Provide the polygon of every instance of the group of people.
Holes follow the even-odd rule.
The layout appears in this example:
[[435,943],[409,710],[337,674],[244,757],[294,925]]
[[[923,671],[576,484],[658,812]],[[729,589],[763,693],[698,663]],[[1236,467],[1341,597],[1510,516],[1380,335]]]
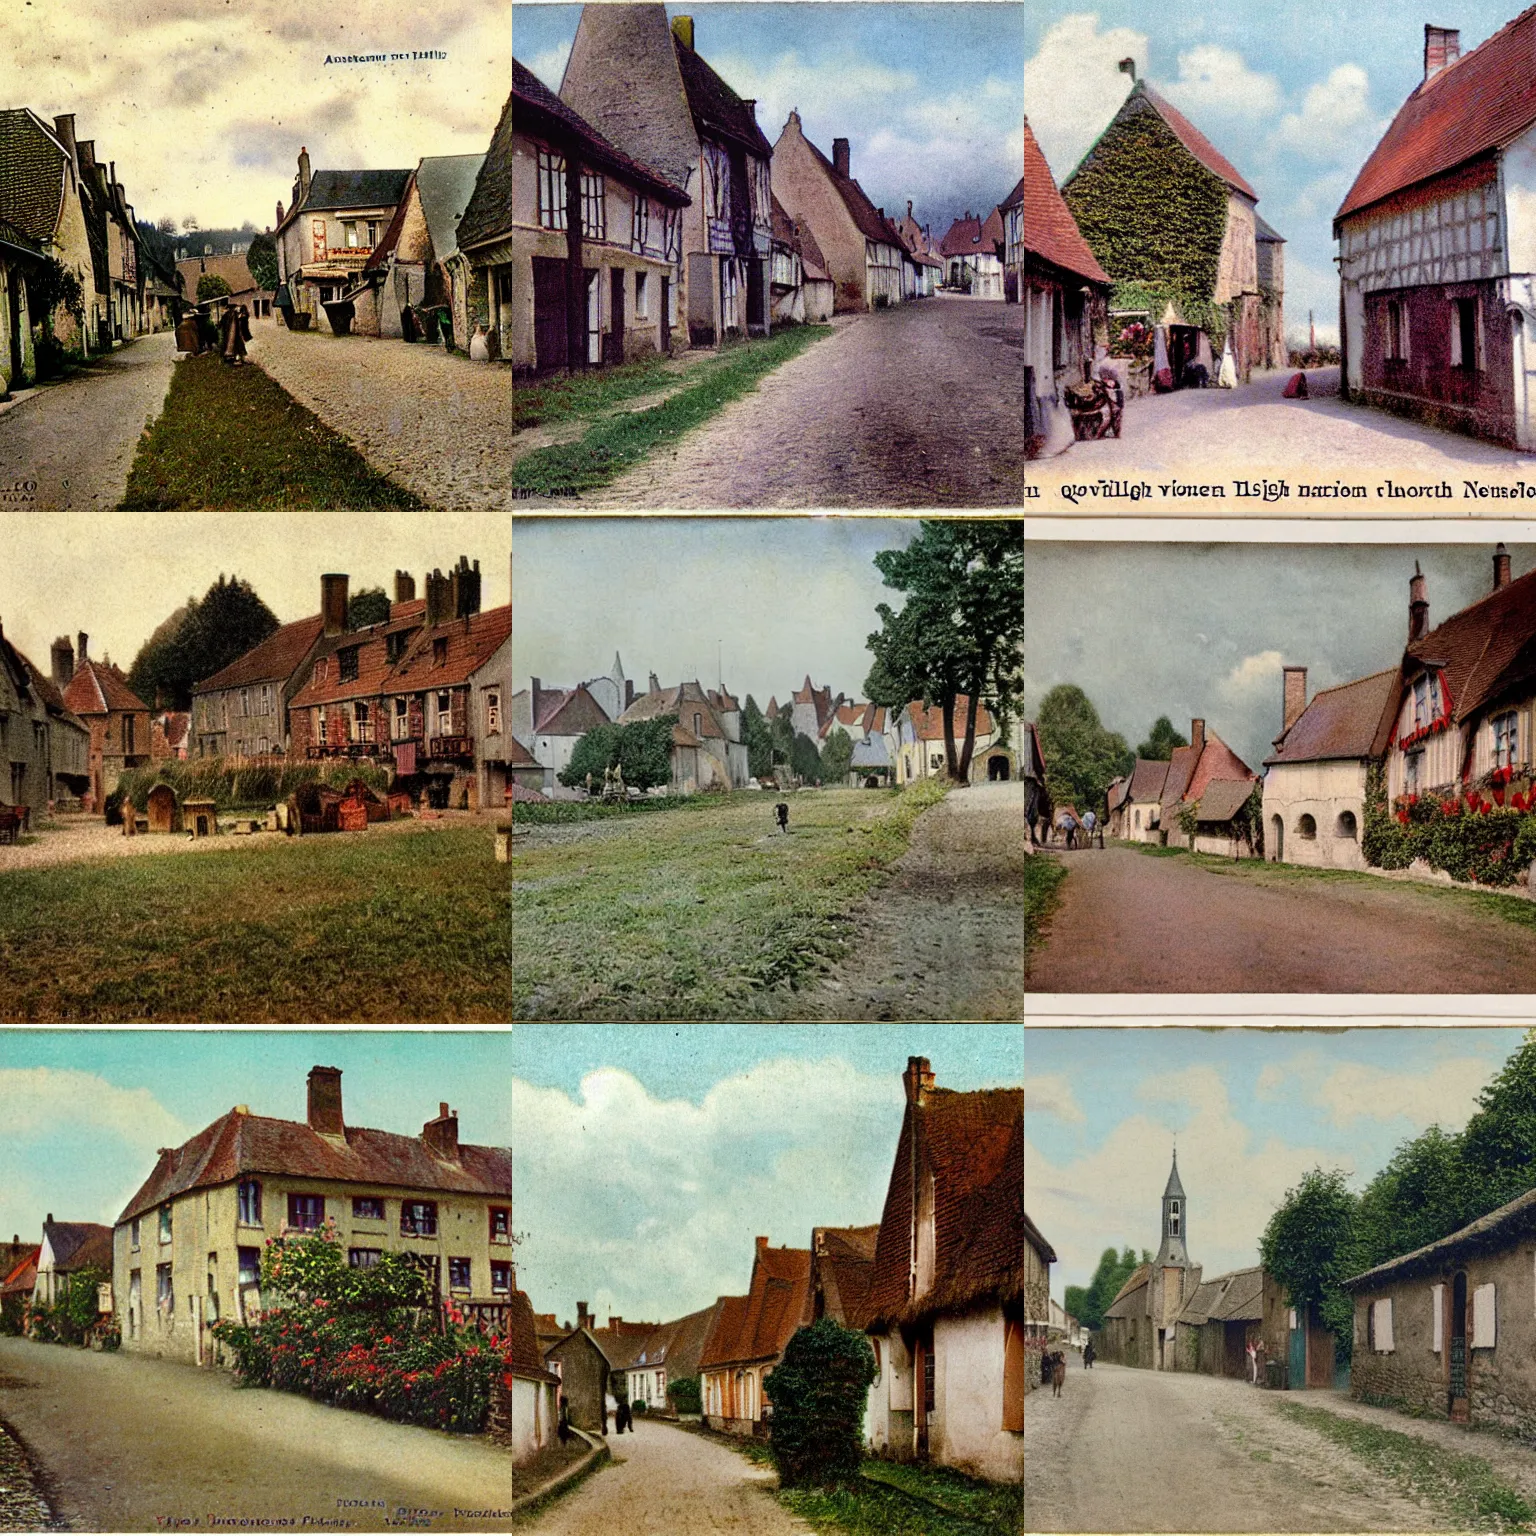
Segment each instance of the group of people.
[[228,304],[216,324],[202,305],[187,312],[178,323],[176,333],[177,349],[195,356],[217,348],[224,363],[230,365],[242,364],[247,358],[246,343],[252,339],[248,306]]
[[[1099,849],[1104,848],[1104,834],[1102,821],[1092,809],[1079,813],[1064,807],[1054,818],[1054,831],[1061,833],[1067,849],[1091,848],[1097,835]],[[1051,828],[1047,825],[1047,843],[1050,839]]]

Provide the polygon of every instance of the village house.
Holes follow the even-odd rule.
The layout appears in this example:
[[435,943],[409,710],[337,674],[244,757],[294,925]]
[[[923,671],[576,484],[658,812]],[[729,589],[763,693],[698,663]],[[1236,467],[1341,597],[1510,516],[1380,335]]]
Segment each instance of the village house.
[[940,244],[940,253],[946,264],[946,282],[949,287],[962,290],[974,298],[991,300],[1004,298],[1003,263],[1000,247],[1003,237],[1002,215],[997,207],[984,214],[974,215],[968,211],[963,218],[956,219]]
[[191,717],[190,711],[162,711],[151,719],[151,759],[156,762],[174,759],[183,761],[188,758]]
[[682,216],[676,289],[668,302],[675,306],[678,345],[714,346],[730,335],[766,335],[770,329],[772,232],[770,162],[773,152],[756,121],[756,101],[740,98],[695,49],[694,18],[678,15],[669,24],[664,4],[591,4],[584,5],[560,89],[560,98],[609,141],[657,172],[686,195]]
[[178,1148],[162,1150],[155,1167],[120,1215],[112,1235],[113,1291],[124,1350],[208,1365],[215,1347],[207,1328],[222,1318],[244,1320],[261,1309],[260,1263],[262,1246],[283,1233],[315,1233],[331,1222],[353,1268],[370,1268],[385,1251],[409,1253],[430,1277],[434,1295],[499,1329],[510,1310],[512,1265],[510,1150],[460,1142],[458,1117],[445,1102],[417,1137],[347,1124],[344,1116],[340,1069],[316,1065],[307,1076],[307,1119],[302,1123],[253,1114],[238,1104]]
[[542,783],[536,784],[525,778],[521,781],[552,799],[577,799],[580,792],[560,784],[558,774],[568,766],[578,740],[590,730],[613,722],[585,684],[569,688],[547,688],[534,676],[530,689],[517,691],[511,698],[511,733],[541,768]]
[[824,749],[835,730],[841,729],[849,736],[853,747],[847,782],[854,787],[869,780],[889,782],[893,770],[887,735],[888,710],[884,707],[870,703],[840,702],[823,723],[819,736],[818,746]]
[[507,1337],[509,1342],[511,1401],[510,1441],[514,1466],[528,1460],[556,1441],[559,1426],[557,1397],[559,1378],[546,1367],[537,1339],[535,1318],[529,1298],[522,1290],[511,1291]]
[[[947,773],[943,707],[914,701],[890,717],[890,728],[897,740],[894,755],[897,786],[929,777],[942,777]],[[1015,776],[1012,750],[998,734],[994,719],[983,703],[978,702],[976,710],[976,729],[968,782],[1007,780]],[[968,695],[956,696],[952,720],[957,758],[962,749],[971,704]]]
[[811,1249],[810,1304],[812,1321],[829,1318],[843,1326],[861,1332],[867,1319],[868,1292],[872,1279],[879,1228],[877,1224],[845,1228],[817,1227],[813,1229]]
[[463,337],[473,359],[476,355],[474,336],[483,325],[486,333],[485,361],[514,360],[517,317],[513,300],[513,273],[517,262],[515,218],[512,99],[509,94],[470,195],[453,233],[457,248],[446,257],[455,334]]
[[[1064,400],[1065,388],[1087,381],[1095,353],[1095,323],[1105,323],[1110,279],[1082,236],[1053,179],[1052,173],[1026,119],[1024,123],[1024,173],[1020,184],[1028,199],[1028,275],[1024,276],[1020,250],[1020,292],[1024,305],[1025,456],[1029,457],[1066,447],[1074,439]],[[1021,241],[1025,222],[1021,189],[1017,223]]]
[[[1157,388],[1181,388],[1203,376],[1215,383],[1224,346],[1230,343],[1236,377],[1246,383],[1252,369],[1272,366],[1271,337],[1283,331],[1283,291],[1260,288],[1257,192],[1206,136],[1144,81],[1136,81],[1124,104],[1062,187],[1062,194],[1090,248],[1116,284],[1135,284],[1154,292],[1152,310],[1116,312],[1117,325],[1137,318],[1154,327],[1154,382]],[[1187,299],[1223,312],[1214,329],[1206,311],[1180,308]]]
[[19,1331],[26,1309],[31,1303],[36,1283],[37,1263],[41,1250],[38,1244],[25,1245],[0,1274],[0,1320],[10,1329]]
[[274,237],[278,255],[280,288],[273,302],[288,312],[298,326],[345,334],[350,328],[359,291],[366,289],[362,272],[395,212],[411,173],[408,169],[312,170],[307,148],[301,147],[289,211],[279,202]]
[[1041,1384],[1040,1361],[1049,1340],[1051,1311],[1050,1284],[1050,1265],[1058,1261],[1054,1250],[1025,1212],[1023,1217],[1024,1233],[1024,1301],[1023,1348],[1026,1357],[1023,1362],[1025,1392]]
[[[289,705],[305,679],[325,625],[322,613],[280,626],[252,649],[215,674],[193,685],[190,735],[196,736],[196,756],[245,758],[286,754],[290,746]],[[398,591],[402,573],[396,573]]]
[[701,1396],[705,1424],[718,1432],[756,1437],[767,1430],[764,1409],[765,1383],[796,1331],[811,1320],[810,1299],[811,1251],[769,1246],[768,1236],[757,1236],[750,1291],[745,1297],[723,1298],[715,1323],[700,1358]]
[[0,805],[16,808],[41,815],[82,794],[89,788],[89,732],[83,721],[69,709],[57,687],[6,639],[0,628]]
[[1536,401],[1529,383],[1536,364],[1536,90],[1529,63],[1536,40],[1536,11],[1528,9],[1478,47],[1462,55],[1456,29],[1424,26],[1424,74],[1357,175],[1334,219],[1341,282],[1340,315],[1343,393],[1350,397],[1517,448],[1536,445]]
[[998,1482],[1023,1480],[1026,1243],[1022,1088],[963,1092],[938,1088],[927,1059],[913,1057],[903,1075],[906,1106],[878,1234],[866,1325],[879,1373],[869,1391],[865,1436],[872,1452],[928,1460]]
[[1129,841],[1157,844],[1162,842],[1161,812],[1164,789],[1167,783],[1169,764],[1164,760],[1148,760],[1137,758],[1131,775],[1123,786],[1118,807],[1111,807],[1111,835]]
[[132,205],[128,203],[125,188],[117,179],[115,161],[104,166],[98,161],[94,167],[98,199],[105,218],[105,241],[109,282],[110,343],[104,335],[103,343],[120,344],[137,336],[145,330],[143,314],[144,263]]
[[[1187,846],[1196,851],[1227,857],[1254,856],[1255,840],[1249,802],[1260,781],[1257,775],[1199,718],[1192,719],[1189,745],[1173,749],[1163,783],[1156,840],[1163,845]],[[1185,830],[1186,813],[1192,813],[1196,823],[1193,835]]]
[[112,1251],[113,1229],[109,1226],[93,1223],[56,1222],[51,1212],[45,1218],[42,1240],[36,1263],[34,1300],[53,1306],[67,1295],[74,1276],[91,1272],[91,1285],[109,1280],[112,1272]]
[[1263,820],[1266,833],[1265,856],[1271,861],[1319,867],[1365,869],[1362,844],[1368,776],[1385,758],[1400,702],[1400,673],[1396,667],[1317,693],[1308,701],[1306,667],[1283,667],[1282,731],[1274,740],[1275,752],[1266,760],[1263,787]]
[[1248,1347],[1263,1342],[1266,1291],[1278,1292],[1277,1283],[1260,1267],[1250,1267],[1200,1281],[1174,1320],[1174,1365],[1176,1369],[1247,1380],[1250,1370]]
[[[814,742],[818,740],[827,725],[844,701],[844,695],[839,691],[834,697],[829,685],[817,688],[807,674],[801,687],[792,691],[789,709],[793,731],[798,735],[804,735]],[[776,701],[771,699],[769,719],[776,713]]]
[[1394,1403],[1408,1412],[1509,1431],[1524,1438],[1536,1431],[1536,1324],[1531,1303],[1533,1260],[1536,1256],[1536,1193],[1533,1189],[1446,1237],[1394,1258],[1342,1283],[1354,1299],[1354,1345],[1349,1388],[1353,1397]]
[[[1004,297],[1006,302],[1022,302],[1023,292],[1024,230],[1023,193],[1023,176],[1013,190],[999,206],[1004,226]],[[1026,138],[1030,134],[1026,124]]]
[[612,1368],[603,1347],[594,1336],[586,1302],[581,1302],[576,1327],[544,1347],[544,1361],[559,1381],[559,1398],[573,1426],[594,1434],[607,1434],[608,1419],[605,1405],[611,1382]]
[[1049,1304],[1048,1338],[1052,1344],[1063,1344],[1075,1349],[1080,1349],[1088,1342],[1088,1332],[1052,1297]]
[[944,264],[933,241],[929,226],[919,226],[913,216],[913,204],[909,199],[906,214],[894,222],[894,227],[910,260],[906,272],[910,285],[905,296],[911,298],[932,296],[943,278]]
[[772,200],[772,319],[777,322],[821,323],[829,321],[834,310],[835,286],[825,266],[822,254],[805,222],[792,220],[775,195]]
[[274,290],[263,289],[251,273],[245,253],[230,255],[203,254],[178,260],[174,267],[181,280],[181,291],[191,303],[198,303],[197,290],[203,276],[222,280],[231,289],[227,297],[211,304],[209,314],[220,314],[225,306],[245,305],[252,320],[271,318]]
[[621,1385],[627,1403],[644,1403],[648,1412],[677,1417],[678,1409],[671,1392],[679,1381],[697,1378],[703,1349],[713,1331],[722,1303],[718,1300],[711,1305],[672,1322],[654,1325],[634,1340]]
[[511,152],[514,229],[521,289],[533,302],[511,317],[513,366],[541,371],[631,360],[644,355],[669,352],[674,345],[683,244],[683,210],[690,201],[679,185],[621,150],[514,59],[514,94],[519,119]]
[[884,308],[902,302],[905,296],[903,277],[904,246],[897,230],[852,176],[850,140],[835,137],[830,161],[804,134],[798,111],[791,110],[773,150],[773,188],[790,217],[809,226],[836,287],[834,306],[836,313]]
[[674,794],[690,794],[713,787],[724,789],[745,788],[749,777],[748,749],[741,736],[740,703],[725,690],[706,690],[697,680],[681,683],[672,688],[659,688],[652,673],[648,692],[636,698],[617,721],[621,726],[669,715],[678,717],[672,729],[671,789]]
[[[106,797],[113,792],[123,771],[149,764],[152,734],[149,708],[128,686],[123,673],[108,661],[94,662],[87,655],[88,635],[82,630],[77,637],[77,653],[70,661],[69,680],[63,688],[63,703],[86,724],[90,734],[88,768],[89,784],[82,799],[87,812],[102,812]],[[56,641],[53,648],[54,661],[62,677],[66,642]]]
[[48,799],[53,809],[76,808],[90,787],[90,729],[65,703],[62,691],[69,681],[69,668],[62,664],[70,643],[61,637],[52,646],[53,677],[49,676],[22,654],[21,659],[31,674],[34,689],[42,704],[47,717],[49,742],[49,762]]
[[1098,1354],[1106,1361],[1142,1368],[1175,1369],[1178,1360],[1172,1346],[1179,1314],[1200,1286],[1202,1268],[1190,1261],[1187,1242],[1188,1224],[1187,1199],[1178,1173],[1176,1152],[1161,1201],[1161,1242],[1153,1261],[1139,1265],[1124,1283],[1106,1312],[1095,1343]]

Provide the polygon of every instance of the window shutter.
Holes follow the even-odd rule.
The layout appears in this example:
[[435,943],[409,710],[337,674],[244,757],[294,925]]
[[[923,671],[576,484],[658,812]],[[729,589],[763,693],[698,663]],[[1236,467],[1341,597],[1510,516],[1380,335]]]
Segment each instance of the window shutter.
[[1436,1284],[1430,1287],[1432,1316],[1432,1351],[1439,1355],[1443,1349],[1443,1306],[1444,1284]]
[[1496,1345],[1496,1308],[1495,1285],[1491,1282],[1477,1287],[1473,1295],[1473,1322],[1471,1347],[1493,1349]]
[[1394,1351],[1393,1322],[1393,1303],[1391,1297],[1376,1303],[1376,1351],[1381,1352],[1390,1352]]
[[1025,1379],[1025,1354],[1022,1322],[1007,1318],[1004,1323],[1004,1354],[1002,1430],[1023,1433]]

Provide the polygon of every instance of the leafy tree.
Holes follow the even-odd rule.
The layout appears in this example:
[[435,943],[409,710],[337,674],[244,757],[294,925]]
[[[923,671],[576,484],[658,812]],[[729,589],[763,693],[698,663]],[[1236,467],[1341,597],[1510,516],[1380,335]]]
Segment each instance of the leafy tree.
[[1432,1125],[1418,1136],[1401,1144],[1385,1167],[1375,1175],[1360,1198],[1355,1225],[1354,1272],[1359,1272],[1448,1235],[1502,1201],[1482,1204],[1482,1191],[1469,1183],[1463,1161],[1463,1137]]
[[748,694],[742,711],[742,738],[748,748],[748,760],[749,772],[752,776],[761,777],[771,772],[773,751],[772,734],[768,723],[752,695]]
[[172,634],[166,639],[163,623],[139,651],[129,675],[134,691],[148,703],[154,704],[159,692],[171,708],[189,709],[193,684],[208,678],[256,646],[278,627],[278,620],[246,580],[221,575],[200,600],[189,599]]
[[1170,761],[1173,749],[1189,746],[1188,740],[1172,725],[1170,718],[1163,714],[1154,724],[1148,738],[1137,747],[1136,756],[1141,759],[1163,761]]
[[567,766],[558,773],[559,780],[568,787],[584,786],[590,773],[596,788],[601,786],[605,772],[620,762],[623,728],[615,724],[605,724],[589,730],[576,743]]
[[200,224],[196,216],[190,215],[183,219],[181,227],[184,232],[188,233],[192,233],[200,231]]
[[216,274],[204,272],[199,277],[196,292],[196,302],[200,304],[213,299],[230,296],[233,292],[226,280]]
[[247,265],[255,282],[262,290],[275,290],[280,280],[276,246],[273,237],[267,234],[255,234],[246,253]]
[[388,621],[391,607],[389,596],[382,587],[364,588],[351,596],[348,606],[348,626],[354,630]]
[[1466,1176],[1475,1189],[1478,1208],[1465,1218],[1469,1221],[1536,1187],[1536,1031],[1528,1031],[1521,1045],[1479,1096],[1479,1109],[1470,1117],[1462,1137],[1461,1148]]
[[852,739],[841,726],[836,726],[830,734],[820,754],[820,777],[825,784],[839,785],[846,777],[849,771],[853,749]]
[[[875,660],[864,686],[872,702],[896,709],[918,700],[940,709],[944,721],[946,770],[951,780],[967,781],[975,742],[978,706],[985,701],[997,718],[999,732],[1005,731],[1022,702],[1023,578],[1022,522],[1014,520],[923,521],[919,535],[905,549],[880,551],[874,558],[886,585],[908,594],[899,614],[883,603],[876,606],[883,628],[866,639]],[[968,696],[961,746],[956,746],[955,702],[962,695]]]
[[162,234],[174,236],[177,231],[176,221],[169,216],[165,216],[156,222],[155,227]]
[[768,723],[774,764],[788,764],[791,760],[795,736],[790,712],[784,708]]
[[1072,804],[1079,811],[1104,808],[1109,783],[1132,770],[1135,761],[1123,737],[1104,728],[1094,706],[1080,687],[1064,683],[1051,689],[1042,700],[1036,722],[1047,767],[1048,790],[1057,805]]
[[803,733],[794,733],[789,761],[792,771],[805,783],[819,782],[821,773],[821,756],[813,741]]
[[667,1394],[676,1410],[681,1414],[699,1414],[702,1408],[700,1381],[696,1375],[667,1381]]
[[1314,1168],[1288,1193],[1271,1218],[1260,1241],[1260,1261],[1284,1288],[1289,1305],[1299,1310],[1315,1307],[1324,1327],[1334,1335],[1336,1352],[1341,1360],[1350,1357],[1353,1339],[1353,1301],[1339,1283],[1356,1272],[1356,1219],[1360,1202],[1347,1188],[1343,1171]]
[[53,257],[47,257],[40,263],[25,270],[25,281],[28,306],[35,323],[39,323],[50,338],[54,335],[54,315],[62,308],[79,323],[83,323],[85,314],[85,294],[78,275]]
[[1065,1310],[1083,1326],[1094,1331],[1102,1328],[1105,1313],[1126,1281],[1141,1263],[1150,1262],[1151,1252],[1144,1249],[1139,1259],[1133,1247],[1127,1246],[1119,1253],[1112,1247],[1105,1248],[1088,1287],[1067,1286],[1064,1296]]
[[626,785],[642,790],[671,783],[672,728],[677,724],[678,715],[670,714],[622,725],[610,724],[596,727],[578,740],[569,763],[557,776],[568,788],[584,784],[588,773],[592,775],[595,787],[599,785],[607,768],[621,767]]
[[794,1333],[778,1365],[763,1383],[773,1408],[770,1442],[782,1487],[831,1486],[856,1481],[863,1458],[863,1422],[867,1392],[877,1373],[873,1353],[866,1337],[825,1317]]

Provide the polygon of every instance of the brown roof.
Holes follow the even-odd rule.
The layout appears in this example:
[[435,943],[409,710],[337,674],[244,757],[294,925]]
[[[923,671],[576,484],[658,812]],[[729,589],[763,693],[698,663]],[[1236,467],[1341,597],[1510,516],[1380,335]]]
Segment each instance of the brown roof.
[[647,1342],[659,1325],[651,1323],[636,1323],[622,1322],[617,1326],[611,1324],[608,1328],[590,1330],[599,1344],[610,1366],[616,1369],[627,1369],[634,1365],[645,1350]]
[[1129,799],[1138,802],[1161,802],[1170,764],[1167,760],[1147,760],[1137,758],[1130,782]]
[[[718,717],[716,705],[696,680],[641,695],[620,715],[620,722],[626,724],[670,714],[678,715],[680,721],[674,731],[674,740],[681,745],[700,745],[699,737],[729,740],[728,735]],[[679,729],[691,739],[684,741],[676,735]]]
[[1208,727],[1202,744],[1199,748],[1193,745],[1173,749],[1171,756],[1161,802],[1165,807],[1200,800],[1208,786],[1215,780],[1247,780],[1252,784],[1258,776]]
[[[423,629],[390,674],[385,683],[390,692],[404,692],[462,684],[487,663],[511,635],[511,606],[506,605],[471,616]],[[436,640],[447,639],[446,656],[440,664],[436,658]]]
[[84,660],[76,664],[73,676],[63,695],[64,703],[79,716],[107,714],[112,711],[136,712],[148,710],[148,706],[131,691],[123,674],[116,666],[92,660]]
[[1379,758],[1386,752],[1400,695],[1400,669],[1396,667],[1317,693],[1291,727],[1275,739],[1276,750],[1266,761],[1266,765],[1333,760]]
[[[917,700],[908,706],[908,712],[918,739],[925,740],[942,740],[944,736],[943,710],[939,705],[928,706]],[[959,694],[954,702],[953,721],[957,742],[965,732],[969,706],[969,696]],[[991,734],[994,728],[994,723],[984,704],[978,704],[976,731],[978,737]]]
[[279,627],[256,646],[210,677],[194,685],[193,694],[215,691],[262,681],[288,682],[322,632],[323,620],[318,614]]
[[1132,1300],[1136,1292],[1148,1284],[1151,1273],[1151,1264],[1143,1263],[1137,1267],[1127,1279],[1104,1314],[1105,1318],[1129,1316],[1139,1309],[1133,1307]]
[[48,711],[83,730],[87,728],[85,724],[67,705],[63,695],[47,673],[36,667],[26,655],[13,646],[14,653],[30,674],[31,685]]
[[1215,778],[1207,783],[1198,800],[1196,811],[1197,819],[1202,822],[1223,823],[1229,821],[1246,805],[1256,786],[1256,778],[1237,779]]
[[210,255],[188,257],[176,262],[176,270],[184,277],[186,297],[194,302],[199,278],[205,273],[221,278],[227,283],[233,296],[262,293],[249,268],[246,256],[242,254],[221,256]]
[[771,230],[772,238],[796,251],[800,250],[800,242],[792,220],[780,202],[776,194],[771,194]]
[[803,266],[806,276],[815,280],[829,281],[830,277],[825,258],[808,224],[802,219],[796,219],[793,224],[800,246]]
[[1107,809],[1111,812],[1119,808],[1124,802],[1129,792],[1131,780],[1127,777],[1118,777],[1109,784],[1106,797]]
[[945,256],[960,256],[976,254],[984,249],[981,236],[982,222],[979,218],[969,216],[955,219],[940,244],[940,253]]
[[676,1320],[656,1325],[640,1325],[642,1336],[627,1362],[628,1367],[665,1366],[667,1381],[672,1382],[697,1375],[701,1356],[726,1298],[720,1298],[707,1307]]
[[1036,1249],[1046,1264],[1057,1262],[1057,1255],[1052,1247],[1025,1211],[1023,1218],[1025,1237]]
[[507,1333],[511,1369],[513,1374],[523,1378],[546,1382],[558,1381],[557,1377],[546,1369],[539,1346],[536,1323],[530,1300],[522,1290],[513,1290],[510,1300]]
[[511,793],[513,801],[528,803],[549,803],[549,797],[514,780],[511,789]]
[[772,149],[756,121],[755,113],[696,51],[674,34],[673,42],[688,104],[699,131],[733,139],[752,153],[766,159],[771,157]]
[[810,1251],[762,1245],[756,1249],[750,1292],[740,1308],[732,1308],[728,1297],[699,1361],[702,1368],[780,1357],[791,1336],[809,1319],[809,1291],[812,1255]]
[[513,737],[511,741],[510,755],[508,760],[510,766],[523,768],[540,766],[535,758],[520,741]]
[[34,1245],[28,1252],[21,1256],[0,1281],[0,1295],[19,1294],[30,1294],[35,1286],[38,1258],[41,1251],[39,1246]]
[[749,1300],[747,1296],[718,1298],[715,1316],[710,1332],[701,1351],[699,1366],[702,1371],[717,1363],[727,1363],[735,1358],[733,1351],[742,1330]]
[[1526,10],[1479,46],[1416,86],[1361,169],[1335,216],[1341,219],[1408,187],[1497,151],[1519,136],[1536,118],[1536,7]]
[[[376,696],[383,692],[387,681],[394,669],[388,654],[388,636],[420,628],[425,615],[425,599],[391,603],[389,620],[361,629],[323,638],[322,647],[304,684],[294,696],[290,707],[297,708]],[[342,682],[340,664],[333,659],[342,652],[354,648],[358,651],[357,677]],[[435,633],[442,633],[445,626],[438,626]]]
[[805,143],[822,167],[834,189],[838,193],[855,225],[866,238],[893,246],[899,250],[904,248],[894,225],[887,219],[882,217],[863,190],[856,178],[842,176],[832,163],[808,137],[802,135]]
[[[1511,685],[1536,673],[1536,570],[1531,571],[1457,613],[1406,648],[1409,660],[1441,669],[1457,722],[1463,721]],[[1405,660],[1405,679],[1409,668]]]
[[815,1228],[813,1232],[813,1284],[820,1291],[826,1314],[849,1328],[862,1329],[866,1318],[867,1300],[879,1230],[879,1223],[860,1227],[842,1228]]
[[113,1265],[112,1241],[113,1229],[109,1226],[93,1223],[45,1222],[44,1239],[54,1258],[53,1270],[61,1273],[97,1268],[111,1272]]
[[1024,237],[1026,249],[1056,267],[1098,283],[1107,284],[1110,279],[1088,245],[1059,192],[1047,162],[1026,118],[1024,126],[1024,175],[1016,192],[1024,198]]
[[[960,1092],[935,1087],[927,1091],[923,1105],[907,1105],[882,1218],[868,1305],[871,1322],[913,1322],[942,1311],[957,1312],[991,1300],[1009,1301],[1022,1295],[1024,1238],[1023,1175],[1023,1088]],[[931,1289],[921,1297],[908,1295],[911,1242],[914,1137],[918,1164],[934,1176],[935,1277]]]
[[337,1182],[506,1197],[511,1195],[511,1155],[504,1149],[461,1144],[457,1164],[438,1158],[420,1137],[347,1125],[343,1146],[311,1129],[307,1124],[244,1113],[237,1109],[224,1114],[180,1147],[163,1151],[152,1173],[118,1217],[119,1224],[187,1191],[228,1183],[248,1173],[284,1174]]

